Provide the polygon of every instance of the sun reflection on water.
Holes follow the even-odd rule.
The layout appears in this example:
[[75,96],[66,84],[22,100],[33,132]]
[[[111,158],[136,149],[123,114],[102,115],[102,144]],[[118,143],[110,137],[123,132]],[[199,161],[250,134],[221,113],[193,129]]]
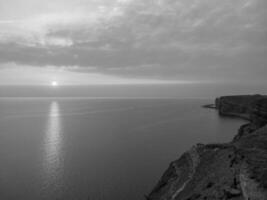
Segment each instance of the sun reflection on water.
[[44,190],[49,190],[49,193],[54,193],[53,195],[57,194],[58,196],[60,193],[62,184],[62,180],[63,162],[61,150],[62,148],[62,129],[60,112],[60,108],[58,102],[54,101],[50,103],[50,108],[48,118],[47,126],[46,128],[44,148],[45,148],[44,166],[45,170],[45,183]]

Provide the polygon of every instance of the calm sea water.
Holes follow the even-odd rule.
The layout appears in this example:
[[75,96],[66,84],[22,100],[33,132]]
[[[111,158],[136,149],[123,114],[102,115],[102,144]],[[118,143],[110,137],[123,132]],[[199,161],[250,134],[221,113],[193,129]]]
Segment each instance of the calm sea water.
[[178,158],[182,153],[190,148],[195,143],[223,142],[231,140],[238,128],[244,121],[235,119],[219,118],[216,111],[200,108],[204,104],[209,103],[213,100],[141,99],[14,99],[0,99],[0,199],[7,200],[16,200],[20,199],[35,200],[133,200],[141,199],[151,190],[171,161]]

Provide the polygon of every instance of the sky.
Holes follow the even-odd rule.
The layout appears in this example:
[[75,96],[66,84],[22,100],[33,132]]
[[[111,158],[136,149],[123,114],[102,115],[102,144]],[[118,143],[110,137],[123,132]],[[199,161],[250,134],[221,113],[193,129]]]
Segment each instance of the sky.
[[103,0],[11,0],[0,0],[0,85],[44,85],[56,81],[63,85],[140,84],[181,84],[206,83],[267,84],[267,0],[261,0]]

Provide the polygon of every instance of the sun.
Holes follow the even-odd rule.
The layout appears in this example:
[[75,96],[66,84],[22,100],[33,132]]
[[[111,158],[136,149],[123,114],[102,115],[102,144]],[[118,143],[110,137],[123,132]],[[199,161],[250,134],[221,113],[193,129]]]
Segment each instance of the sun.
[[51,86],[56,87],[58,86],[58,82],[56,81],[52,81],[51,84]]

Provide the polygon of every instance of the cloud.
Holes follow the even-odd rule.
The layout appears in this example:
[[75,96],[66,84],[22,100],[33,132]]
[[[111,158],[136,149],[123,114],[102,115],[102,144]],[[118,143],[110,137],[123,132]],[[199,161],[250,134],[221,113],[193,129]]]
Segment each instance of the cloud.
[[42,66],[50,65],[61,66],[95,67],[95,70],[102,73],[132,77],[163,77],[167,79],[211,80],[224,79],[224,77],[233,80],[241,81],[250,77],[257,77],[264,81],[262,73],[267,61],[265,57],[267,41],[266,14],[267,2],[263,0],[181,0],[177,1],[169,0],[94,0],[68,1],[58,0],[54,2],[44,3],[38,0],[28,0],[19,8],[13,7],[19,0],[11,0],[8,4],[0,8],[0,63],[13,62],[29,65]]
[[65,85],[138,85],[142,85],[173,84],[189,84],[194,82],[189,81],[175,80],[144,79],[140,79],[123,77],[119,76],[102,74],[97,72],[92,71],[85,73],[78,72],[76,67],[72,67],[67,66],[61,67],[51,66],[47,66],[40,68],[24,65],[18,65],[15,63],[7,63],[1,65],[0,72],[0,85],[51,85],[52,82],[56,81],[60,85],[64,86]]

